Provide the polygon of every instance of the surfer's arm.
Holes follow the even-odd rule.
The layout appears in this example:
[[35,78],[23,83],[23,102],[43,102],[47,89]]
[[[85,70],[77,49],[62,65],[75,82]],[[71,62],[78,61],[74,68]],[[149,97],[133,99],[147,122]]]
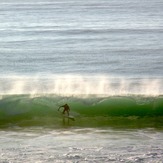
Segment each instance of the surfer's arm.
[[58,112],[59,111],[61,107],[65,107],[63,106],[65,105],[61,106],[58,108]]
[[58,112],[60,110],[61,106],[58,108]]

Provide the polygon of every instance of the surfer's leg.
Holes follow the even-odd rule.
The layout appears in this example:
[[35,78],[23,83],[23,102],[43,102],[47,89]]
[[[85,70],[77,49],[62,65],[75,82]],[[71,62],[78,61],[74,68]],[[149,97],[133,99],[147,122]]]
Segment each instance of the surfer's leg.
[[62,113],[65,114],[65,110],[66,112],[65,108]]
[[67,109],[67,114],[69,117],[69,111]]

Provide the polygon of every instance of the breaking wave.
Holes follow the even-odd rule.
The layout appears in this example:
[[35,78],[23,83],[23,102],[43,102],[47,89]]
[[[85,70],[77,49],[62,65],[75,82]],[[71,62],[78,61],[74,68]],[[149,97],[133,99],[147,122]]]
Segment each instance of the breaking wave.
[[[159,127],[163,126],[163,96],[152,97],[140,96],[118,96],[102,97],[98,97],[93,95],[82,97],[74,97],[70,96],[68,97],[64,96],[50,95],[39,95],[31,97],[31,95],[5,95],[1,97],[0,104],[0,127],[19,126],[34,126],[61,127],[65,124],[72,126],[89,127],[104,127],[108,126],[113,127],[129,127],[133,128],[138,127]],[[63,118],[62,113],[57,111],[59,106],[64,104],[69,103],[71,109],[70,114],[75,117],[75,121],[73,121]]]

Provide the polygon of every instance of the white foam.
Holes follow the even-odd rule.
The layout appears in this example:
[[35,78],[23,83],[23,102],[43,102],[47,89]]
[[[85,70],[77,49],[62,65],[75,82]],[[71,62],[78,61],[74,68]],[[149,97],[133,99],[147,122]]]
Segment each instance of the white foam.
[[162,94],[163,94],[163,87],[161,83],[163,83],[163,79],[159,78],[158,79],[140,78],[133,78],[117,77],[101,75],[96,76],[80,75],[50,75],[45,77],[37,76],[18,76],[14,75],[16,76],[1,77],[0,80],[0,93],[1,95],[8,94],[29,94],[33,95],[38,94],[53,94],[69,96],[70,95],[87,95],[91,94],[98,95],[105,95],[109,96],[120,95],[127,95],[131,94],[140,95],[152,95],[156,96]]

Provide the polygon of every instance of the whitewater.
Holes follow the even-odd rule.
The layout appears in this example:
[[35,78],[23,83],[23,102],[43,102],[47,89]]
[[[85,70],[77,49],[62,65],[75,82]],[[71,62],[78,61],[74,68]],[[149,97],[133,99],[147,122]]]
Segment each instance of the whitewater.
[[[0,163],[44,162],[75,163],[79,162],[83,163],[106,162],[136,162],[161,163],[163,159],[163,44],[163,4],[161,0],[137,0],[133,1],[127,0],[86,0],[9,0],[0,0],[0,36]],[[62,115],[62,109],[58,111],[59,107],[66,103],[70,106],[70,114],[75,119],[73,120]]]

